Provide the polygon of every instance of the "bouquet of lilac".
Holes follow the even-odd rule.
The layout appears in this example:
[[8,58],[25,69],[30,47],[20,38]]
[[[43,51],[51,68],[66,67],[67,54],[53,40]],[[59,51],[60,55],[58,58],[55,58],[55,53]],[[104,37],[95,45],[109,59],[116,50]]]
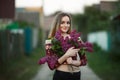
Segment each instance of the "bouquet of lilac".
[[[65,54],[65,52],[71,47],[78,48],[81,50],[78,52],[81,58],[79,59],[81,59],[81,63],[83,63],[80,65],[85,65],[86,63],[85,51],[91,52],[93,51],[92,46],[92,44],[88,42],[85,42],[85,43],[81,40],[80,35],[80,33],[77,33],[74,29],[72,32],[71,30],[70,37],[66,37],[65,40],[63,36],[61,36],[61,31],[57,31],[54,38],[50,39],[51,40],[46,40],[46,46],[45,44],[46,48],[46,56],[40,59],[38,63],[41,64],[45,64],[43,63],[47,62],[50,69],[52,70],[59,66],[60,64],[58,62],[58,58]],[[75,60],[75,57],[74,58]]]
[[59,57],[63,55],[70,47],[79,48],[80,50],[78,53],[82,54],[81,55],[85,53],[85,51],[92,52],[93,50],[93,48],[91,47],[93,47],[91,43],[87,42],[84,43],[81,39],[80,37],[80,33],[77,33],[76,30],[73,30],[72,32],[71,30],[70,37],[71,38],[67,37],[64,39],[62,35],[61,37],[61,31],[57,31],[55,37],[51,40],[52,44],[52,49],[58,56]]

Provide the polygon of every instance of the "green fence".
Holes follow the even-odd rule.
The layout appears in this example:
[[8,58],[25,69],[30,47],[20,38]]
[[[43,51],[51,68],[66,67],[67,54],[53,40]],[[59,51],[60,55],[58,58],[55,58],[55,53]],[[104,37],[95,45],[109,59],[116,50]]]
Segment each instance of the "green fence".
[[0,32],[0,62],[4,62],[9,58],[10,50],[10,46],[9,48],[10,43],[10,39],[9,41],[10,37],[9,39],[10,35],[10,33],[7,29],[6,31],[2,30]]
[[3,63],[10,60],[14,58],[17,58],[23,56],[24,52],[24,35],[22,34],[17,34],[19,33],[15,34],[10,32],[10,30],[0,30],[0,63]]

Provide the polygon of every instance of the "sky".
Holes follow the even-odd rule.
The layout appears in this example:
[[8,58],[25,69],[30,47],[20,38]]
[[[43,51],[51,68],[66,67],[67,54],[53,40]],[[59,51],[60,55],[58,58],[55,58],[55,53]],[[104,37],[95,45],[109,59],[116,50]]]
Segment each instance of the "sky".
[[15,0],[16,2],[15,1],[15,5],[17,8],[28,7],[41,7],[43,4],[44,13],[45,15],[49,15],[57,11],[61,11],[73,13],[73,14],[76,13],[83,13],[85,5],[86,6],[87,5],[91,6],[89,5],[95,4],[99,4],[100,2],[100,0]]

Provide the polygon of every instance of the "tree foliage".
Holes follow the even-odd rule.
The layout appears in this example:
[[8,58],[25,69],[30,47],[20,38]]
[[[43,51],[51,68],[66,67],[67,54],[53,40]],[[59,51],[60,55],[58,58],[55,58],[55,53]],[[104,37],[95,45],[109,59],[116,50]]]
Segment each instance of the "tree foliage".
[[84,14],[81,14],[73,15],[73,20],[75,24],[74,25],[78,27],[78,30],[84,32],[84,33],[93,32],[100,30],[107,30],[109,27],[110,24],[109,21],[110,23],[109,19],[110,15],[106,12],[102,12],[98,9],[94,7],[86,7],[85,10]]

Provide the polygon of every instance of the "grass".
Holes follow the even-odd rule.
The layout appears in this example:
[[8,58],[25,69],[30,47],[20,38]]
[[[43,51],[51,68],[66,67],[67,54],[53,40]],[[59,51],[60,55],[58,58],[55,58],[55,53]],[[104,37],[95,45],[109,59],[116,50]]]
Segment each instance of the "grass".
[[40,47],[36,49],[28,56],[24,56],[21,58],[17,58],[13,60],[11,60],[0,66],[0,80],[30,80],[33,76],[34,78],[34,76],[37,72],[37,71],[40,66],[40,65],[37,64],[38,61],[40,57],[42,57],[44,55],[43,52],[44,50]]
[[103,80],[119,80],[120,70],[120,60],[115,60],[113,57],[114,52],[113,54],[112,52],[112,56],[110,53],[103,51],[102,52],[99,48],[98,50],[95,50],[95,52],[91,54],[87,54],[88,62],[88,64],[99,77]]

